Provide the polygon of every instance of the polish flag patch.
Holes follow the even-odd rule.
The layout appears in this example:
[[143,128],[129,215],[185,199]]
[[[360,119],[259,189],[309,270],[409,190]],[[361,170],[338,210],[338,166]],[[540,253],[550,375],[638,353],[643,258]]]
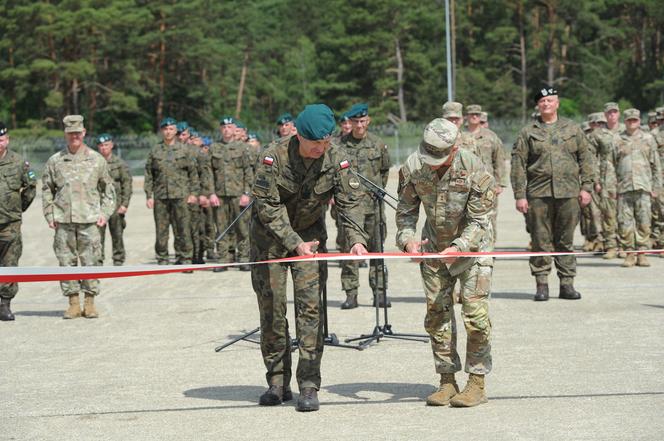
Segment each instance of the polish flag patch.
[[350,164],[348,160],[342,160],[344,161],[340,162],[340,167],[342,170],[350,167]]
[[273,165],[274,159],[271,157],[267,156],[262,160],[263,164],[271,166]]

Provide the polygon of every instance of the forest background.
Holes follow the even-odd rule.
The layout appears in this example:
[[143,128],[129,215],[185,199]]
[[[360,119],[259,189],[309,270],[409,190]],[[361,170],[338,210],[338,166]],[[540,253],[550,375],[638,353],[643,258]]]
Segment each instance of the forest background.
[[[12,138],[61,136],[61,118],[67,114],[84,114],[89,134],[105,132],[134,136],[153,134],[164,115],[184,119],[204,133],[216,134],[219,116],[231,114],[270,138],[275,118],[286,110],[295,114],[307,103],[324,102],[340,113],[357,101],[369,102],[374,123],[417,135],[420,125],[438,115],[447,96],[444,1],[440,0],[297,0],[196,0],[182,1],[100,0],[0,1],[0,119],[12,129]],[[480,103],[508,139],[533,110],[532,93],[544,84],[554,84],[561,92],[561,113],[575,118],[600,109],[605,101],[618,101],[623,109],[633,106],[646,111],[664,103],[664,8],[659,0],[450,0],[454,99],[465,104]]]

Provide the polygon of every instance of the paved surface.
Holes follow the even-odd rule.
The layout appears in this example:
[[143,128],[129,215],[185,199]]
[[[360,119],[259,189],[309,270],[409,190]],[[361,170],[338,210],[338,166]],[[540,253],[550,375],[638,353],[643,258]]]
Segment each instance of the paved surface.
[[[534,285],[526,260],[501,260],[496,263],[491,307],[494,371],[486,378],[490,403],[472,409],[430,408],[423,401],[437,383],[429,343],[389,339],[361,351],[327,347],[323,359],[322,407],[318,413],[298,414],[291,403],[275,408],[261,408],[256,403],[266,384],[258,345],[243,341],[217,354],[213,348],[241,332],[257,327],[258,311],[248,272],[179,274],[103,281],[99,299],[100,319],[61,320],[66,303],[56,283],[23,284],[13,305],[18,320],[0,324],[1,348],[0,359],[0,439],[120,440],[137,439],[230,439],[234,440],[295,439],[299,436],[314,440],[567,439],[664,439],[664,259],[653,257],[651,268],[622,269],[619,260],[580,259],[577,286],[584,299],[574,302],[558,300],[556,275],[551,276],[552,299],[545,304],[531,301]],[[417,266],[410,262],[389,262],[392,305],[388,319],[396,332],[422,333],[425,305]],[[340,269],[333,265],[328,286],[330,330],[342,339],[371,331],[374,325],[366,269],[361,271],[360,309],[341,311]],[[137,181],[126,232],[129,264],[153,263],[154,225],[150,214]],[[45,226],[38,198],[24,221],[24,266],[57,265],[52,249],[52,232]],[[521,216],[514,211],[512,194],[503,194],[500,205],[498,249],[522,249],[528,241]],[[394,249],[394,219],[388,224],[388,248]],[[461,352],[466,335],[460,330]],[[467,376],[458,377],[462,388]],[[328,244],[333,244],[334,227]]]

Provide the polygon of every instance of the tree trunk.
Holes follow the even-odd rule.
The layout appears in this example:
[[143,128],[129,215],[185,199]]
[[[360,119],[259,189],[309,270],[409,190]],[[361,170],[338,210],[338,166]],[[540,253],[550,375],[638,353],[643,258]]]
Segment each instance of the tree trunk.
[[554,53],[555,41],[555,33],[556,13],[555,6],[552,0],[547,3],[548,35],[547,34],[546,52],[547,74],[547,83],[550,87],[554,84],[555,78],[555,57]]
[[527,118],[528,108],[527,102],[528,98],[527,79],[527,69],[526,46],[525,38],[524,9],[523,0],[518,0],[517,7],[517,15],[519,34],[520,60],[521,64],[521,102],[522,124],[525,124]]
[[242,103],[245,84],[248,67],[249,55],[249,49],[245,50],[243,63],[238,91],[236,105],[235,117],[239,119],[242,108]]
[[401,122],[407,122],[406,106],[405,108],[404,96],[403,83],[404,85],[403,73],[404,69],[399,39],[397,37],[395,40],[396,53],[397,69],[397,84],[398,88],[397,97],[399,106],[400,118]]
[[71,85],[72,105],[72,113],[75,114],[79,114],[79,100],[78,102],[80,88],[79,90],[78,78],[74,78],[72,81]]
[[[17,105],[16,86],[16,82],[12,80],[11,95],[11,125],[12,129],[16,129],[17,125],[16,110]],[[8,60],[10,68],[14,68],[14,60],[13,53],[14,49],[12,45],[8,49]]]
[[159,46],[159,86],[158,99],[156,113],[156,124],[158,128],[160,122],[163,118],[165,88],[165,77],[166,55],[166,45],[165,36],[166,26],[165,17],[163,11],[160,11],[160,32],[161,34]]
[[96,46],[92,44],[91,52],[92,50],[91,62],[94,68],[95,73],[91,81],[87,82],[89,89],[90,101],[90,105],[88,115],[88,130],[92,133],[94,133],[94,125],[95,117],[97,106],[97,92],[96,79],[97,65]]
[[568,43],[570,38],[571,30],[571,26],[568,24],[566,24],[564,30],[564,39],[561,45],[561,59],[559,68],[560,76],[564,77],[566,73],[566,65],[568,49]]

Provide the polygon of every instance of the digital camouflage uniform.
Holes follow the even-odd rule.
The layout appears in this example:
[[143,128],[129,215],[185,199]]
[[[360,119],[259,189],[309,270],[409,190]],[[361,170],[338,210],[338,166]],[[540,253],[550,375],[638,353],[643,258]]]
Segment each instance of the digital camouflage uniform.
[[[203,258],[206,248],[205,235],[204,237],[205,227],[205,221],[203,208],[197,203],[193,204],[188,204],[190,223],[190,236],[192,243],[192,249],[193,261],[196,263],[203,263]],[[186,147],[194,161],[199,182],[200,194],[207,197],[213,194],[211,165],[209,155],[204,152],[198,147],[192,144],[187,144]],[[196,187],[192,186],[192,190]]]
[[[220,200],[220,206],[216,208],[216,219],[218,231],[220,235],[239,214],[242,209],[239,204],[240,196],[250,194],[253,181],[252,165],[246,143],[239,141],[231,141],[227,143],[221,142],[213,144],[210,149],[210,154],[214,187],[214,191]],[[235,241],[231,240],[230,231],[218,242],[219,262],[231,262],[228,249],[236,249],[236,262],[249,262],[249,236],[246,222],[237,222],[234,227]]]
[[[360,201],[358,193],[353,193],[349,183],[351,176],[341,151],[333,146],[319,159],[305,161],[299,154],[299,140],[294,136],[264,151],[257,167],[253,195],[255,202],[252,212],[251,235],[251,259],[255,261],[296,255],[295,250],[300,243],[316,240],[320,241],[319,252],[325,252],[326,231],[323,206],[334,196],[339,210],[356,223],[361,222],[361,213],[358,209]],[[296,333],[299,343],[299,359],[296,376],[301,390],[305,387],[320,388],[320,366],[323,349],[323,310],[321,306],[321,292],[326,282],[327,268],[326,263],[304,262],[288,264],[264,264],[252,266],[252,284],[257,296],[260,313],[261,349],[267,371],[266,378],[269,385],[288,386],[291,376],[291,357],[289,327],[286,317],[287,297],[286,293],[288,268],[290,268],[293,280]],[[356,226],[342,219],[348,242],[367,244],[363,234]]]
[[146,160],[144,188],[147,199],[154,198],[153,212],[156,232],[155,251],[158,263],[169,263],[168,250],[169,226],[172,226],[174,234],[174,246],[177,263],[188,264],[192,262],[193,254],[193,246],[190,233],[190,216],[187,201],[188,195],[199,196],[200,186],[196,163],[190,152],[188,146],[176,141],[170,146],[161,141],[151,149]]
[[[664,248],[664,190],[658,193],[657,197],[653,199],[653,211],[654,217],[653,221],[654,245],[659,248]],[[660,125],[655,135],[655,140],[657,144],[658,155],[662,172],[660,176],[660,182],[664,188],[664,131]],[[664,254],[659,255],[664,257]]]
[[609,189],[612,185],[607,176],[607,165],[612,157],[617,137],[614,133],[605,128],[596,128],[587,136],[596,153],[599,166],[599,182],[601,186],[601,190],[599,194],[599,206],[601,214],[601,225],[602,237],[604,241],[604,250],[617,249],[617,211],[615,193],[610,194]]
[[[42,178],[42,191],[43,213],[47,223],[55,222],[54,250],[60,266],[88,266],[99,266],[101,255],[101,241],[97,222],[100,216],[109,219],[116,209],[114,181],[109,174],[107,162],[102,155],[83,144],[74,155],[66,148],[50,157],[46,163]],[[95,296],[99,294],[99,280],[64,281],[59,282],[64,296],[78,295],[82,293]]]
[[[532,241],[532,251],[558,252],[574,252],[573,240],[575,228],[579,221],[579,208],[578,197],[581,189],[591,193],[595,179],[593,159],[586,136],[576,124],[566,118],[559,118],[554,124],[546,124],[539,119],[530,123],[520,131],[512,151],[511,178],[515,199],[527,199],[529,204],[527,219]],[[561,285],[571,285],[576,274],[576,257],[567,255],[554,257]],[[530,270],[539,283],[545,283],[551,270],[552,258],[547,256],[530,257]]]
[[[593,189],[591,196],[591,200],[589,204],[581,209],[580,225],[582,234],[586,240],[586,251],[602,251],[604,241],[602,231],[602,225],[601,202],[600,194]],[[588,148],[593,158],[594,175],[596,179],[595,184],[600,184],[600,160],[599,153],[591,137],[592,131],[586,134],[589,142]]]
[[[341,145],[346,156],[351,162],[352,170],[362,175],[379,187],[385,188],[387,184],[391,163],[387,147],[380,137],[368,132],[364,138],[360,140],[354,138],[352,132],[341,138]],[[368,252],[379,252],[386,235],[386,228],[384,208],[384,204],[381,200],[377,214],[373,194],[368,188],[364,186],[358,177],[351,182],[362,195],[361,204],[363,215],[360,225],[368,235]],[[359,264],[355,261],[340,261],[341,271],[341,284],[344,291],[356,291],[359,287]],[[387,269],[383,272],[384,260],[370,260],[369,265],[369,283],[375,295],[382,295],[387,287],[387,280],[383,280],[383,274],[387,274]],[[343,243],[343,252],[348,252],[353,244]],[[379,236],[382,229],[382,237]]]
[[609,188],[609,192],[617,195],[619,239],[623,250],[642,250],[650,248],[651,208],[651,192],[659,193],[661,189],[661,168],[655,140],[649,133],[637,129],[630,136],[626,131],[621,133],[608,168],[608,173],[615,173],[615,187]]
[[[23,160],[21,156],[7,149],[4,157],[0,159],[0,267],[13,267],[17,266],[22,253],[22,240],[21,233],[22,213],[30,206],[36,194],[36,174],[31,170],[28,162]],[[0,283],[0,298],[7,299],[14,298],[18,290],[18,283]]]
[[[416,241],[416,228],[421,204],[426,214],[426,221],[420,238],[429,240],[422,248],[422,252],[439,252],[451,246],[457,246],[461,252],[476,251],[491,251],[493,247],[491,216],[495,200],[495,181],[477,156],[460,148],[446,172],[441,177],[429,166],[421,162],[417,152],[410,155],[399,174],[399,200],[396,217],[397,229],[397,246],[403,250],[409,241]],[[489,300],[493,262],[493,258],[461,258],[448,267],[440,261],[426,259],[420,266],[427,303],[425,327],[430,336],[437,373],[453,373],[462,369],[456,346],[456,324],[454,315],[452,294],[457,278],[461,286],[462,314],[467,335],[465,372],[482,375],[490,373],[492,365],[490,337]]]
[[[112,256],[114,265],[122,265],[126,258],[126,254],[123,239],[123,233],[126,226],[125,214],[121,214],[117,213],[117,209],[121,206],[128,207],[132,193],[132,178],[128,164],[116,155],[112,153],[107,161],[109,174],[113,180],[116,198],[115,210],[112,216],[108,220],[107,224],[110,232],[112,243]],[[103,265],[105,257],[105,240],[106,224],[100,230],[101,248],[100,265]]]

